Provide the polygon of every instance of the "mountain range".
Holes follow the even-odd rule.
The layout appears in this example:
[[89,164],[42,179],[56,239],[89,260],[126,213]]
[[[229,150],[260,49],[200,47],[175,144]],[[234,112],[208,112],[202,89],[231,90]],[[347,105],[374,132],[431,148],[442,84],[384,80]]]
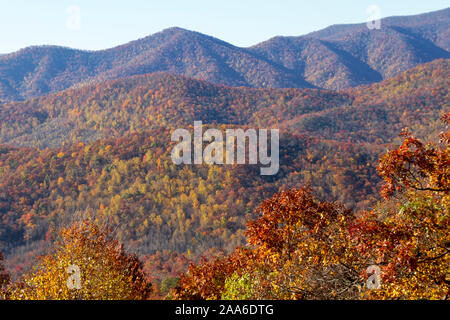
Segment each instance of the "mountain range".
[[[172,253],[193,259],[217,249],[231,250],[245,241],[244,227],[261,201],[280,189],[308,185],[323,199],[338,201],[355,210],[367,209],[378,200],[379,180],[376,169],[377,159],[397,141],[401,128],[408,127],[419,135],[428,139],[438,137],[443,125],[438,119],[449,110],[449,59],[440,59],[418,66],[381,82],[338,91],[315,89],[234,88],[176,75],[155,73],[97,83],[24,101],[0,104],[0,246],[18,275],[27,269],[36,254],[45,249],[59,227],[84,216],[117,226],[117,236],[131,251],[147,256],[149,263],[159,255],[166,256],[168,268],[176,276]],[[259,167],[250,165],[215,166],[205,165],[175,165],[169,156],[174,143],[169,140],[174,128],[190,128],[195,120],[202,120],[205,125],[223,129],[231,127],[280,127],[280,171],[273,177],[259,176]],[[157,263],[158,268],[149,267],[152,273],[164,267]]]
[[[405,126],[426,141],[438,140],[444,126],[440,118],[449,111],[450,47],[450,8],[422,15],[386,18],[381,21],[381,29],[369,30],[366,24],[337,25],[299,37],[277,37],[248,48],[240,48],[210,36],[178,28],[171,28],[145,38],[107,50],[85,51],[53,46],[30,47],[14,53],[0,55],[0,249],[6,256],[13,275],[19,275],[29,269],[35,256],[49,249],[57,229],[85,216],[101,224],[116,226],[117,238],[129,249],[143,258],[147,272],[157,279],[174,278],[186,270],[188,262],[223,250],[230,251],[246,242],[245,227],[262,201],[280,190],[308,185],[321,199],[339,202],[359,213],[369,209],[379,200],[380,179],[377,173],[378,158],[402,140],[397,136]],[[174,143],[170,138],[174,128],[191,129],[195,120],[201,120],[205,126],[224,130],[228,128],[280,128],[280,171],[274,176],[261,176],[257,165],[175,165],[170,158]]]
[[0,101],[23,100],[71,88],[77,88],[88,84],[137,75],[158,72],[177,74],[228,86],[240,87],[277,88],[322,88],[335,90],[377,82],[394,76],[417,65],[441,58],[450,58],[450,8],[439,11],[413,16],[382,18],[381,29],[370,30],[365,24],[337,25],[299,37],[277,37],[248,48],[241,48],[207,35],[178,28],[172,28],[114,48],[98,51],[86,51],[54,46],[29,47],[13,53],[0,55]]

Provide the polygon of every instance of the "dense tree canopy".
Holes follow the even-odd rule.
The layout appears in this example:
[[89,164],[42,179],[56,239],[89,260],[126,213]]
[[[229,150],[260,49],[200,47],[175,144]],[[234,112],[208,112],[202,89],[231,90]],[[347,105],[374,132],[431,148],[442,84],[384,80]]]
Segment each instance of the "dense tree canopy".
[[[266,200],[257,209],[258,217],[247,224],[248,247],[240,249],[228,256],[192,265],[174,290],[174,297],[182,299],[341,299],[351,298],[400,299],[448,299],[450,292],[450,222],[449,218],[450,184],[450,162],[449,130],[442,133],[440,144],[425,143],[407,133],[402,134],[404,140],[401,146],[385,154],[380,160],[378,170],[385,182],[381,190],[385,198],[374,209],[353,214],[340,204],[318,201],[308,189],[293,189],[281,192]],[[376,269],[380,270],[381,287],[373,288],[367,284]],[[448,123],[450,114],[446,114],[442,119]]]
[[111,232],[99,229],[95,224],[86,220],[74,223],[68,228],[63,228],[60,234],[61,239],[57,245],[55,253],[44,256],[34,270],[26,274],[8,290],[9,299],[30,300],[56,299],[61,300],[116,300],[120,299],[133,300],[147,299],[151,292],[151,286],[142,270],[142,264],[136,256],[127,254],[117,240],[112,239]]
[[[448,129],[442,134],[440,143],[425,143],[406,132],[402,133],[404,140],[401,146],[382,157],[378,169],[385,182],[381,192],[387,200],[371,211],[362,214],[351,230],[358,242],[358,247],[361,253],[382,267],[382,278],[385,283],[381,290],[367,293],[370,297],[404,299],[448,299],[450,292],[450,147],[448,138],[450,132]],[[448,125],[450,114],[446,114],[443,119]]]
[[[174,287],[173,297],[214,299],[223,298],[301,298],[306,299],[370,297],[445,297],[448,227],[449,132],[445,130],[439,144],[437,136],[444,128],[439,119],[449,109],[449,60],[439,60],[421,66],[378,84],[337,92],[322,90],[229,88],[172,75],[152,74],[90,85],[31,100],[0,105],[0,141],[8,143],[0,146],[0,245],[13,278],[29,272],[35,256],[53,248],[58,229],[68,224],[80,212],[97,223],[117,226],[116,235],[127,251],[138,254],[154,286],[153,297],[163,297]],[[280,170],[275,177],[261,177],[257,165],[177,165],[172,162],[170,135],[174,128],[192,129],[193,120],[202,120],[206,126],[225,130],[229,128],[280,128]],[[391,291],[366,291],[367,267],[380,264],[383,280],[392,283]],[[406,280],[421,276],[423,285],[411,294],[412,284]],[[377,160],[388,149],[392,150],[382,157],[377,175]],[[407,125],[410,129],[400,138],[397,134]],[[382,195],[377,194],[383,178]],[[432,288],[425,294],[425,285]]]

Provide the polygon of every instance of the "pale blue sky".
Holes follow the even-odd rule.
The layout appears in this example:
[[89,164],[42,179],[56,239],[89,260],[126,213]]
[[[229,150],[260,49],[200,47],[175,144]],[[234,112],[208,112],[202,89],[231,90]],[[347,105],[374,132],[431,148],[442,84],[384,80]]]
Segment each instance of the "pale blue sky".
[[[250,46],[278,35],[300,35],[323,28],[332,24],[366,22],[368,15],[366,10],[369,5],[379,5],[383,17],[395,15],[408,15],[422,13],[446,8],[449,4],[448,0],[331,0],[225,0],[221,1],[209,0],[108,0],[0,0],[0,53],[8,53],[30,45],[52,44],[92,50],[112,47],[152,34],[168,27],[177,26],[211,35],[238,46]],[[70,16],[67,10],[72,4],[80,8],[80,28],[70,28],[66,25]]]

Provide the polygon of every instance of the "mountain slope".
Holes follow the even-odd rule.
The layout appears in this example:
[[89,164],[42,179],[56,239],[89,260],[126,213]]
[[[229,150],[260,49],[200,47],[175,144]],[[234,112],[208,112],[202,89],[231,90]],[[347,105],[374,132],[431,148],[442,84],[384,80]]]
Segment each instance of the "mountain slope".
[[171,28],[147,37],[111,49],[93,52],[48,46],[27,48],[14,53],[0,55],[0,101],[22,100],[92,83],[155,72],[163,72],[187,76],[217,84],[266,88],[307,88],[318,87],[330,89],[339,89],[381,81],[417,65],[439,58],[449,58],[450,36],[450,8],[439,11],[410,17],[395,17],[383,19],[381,30],[368,30],[365,24],[333,26],[301,37],[277,37],[250,48],[240,48],[215,38],[199,33],[176,28]]
[[20,100],[90,83],[155,72],[164,72],[189,76],[208,81],[233,86],[272,87],[312,87],[308,83],[296,78],[290,71],[258,57],[247,51],[206,35],[177,28],[171,28],[148,37],[111,49],[94,52],[90,52],[52,46],[27,48],[12,54],[0,56],[0,100]]
[[256,89],[243,87],[239,88],[227,87],[185,77],[160,73],[153,73],[90,85],[21,102],[12,102],[0,105],[0,142],[21,146],[48,147],[57,147],[63,144],[79,141],[90,142],[98,138],[119,137],[132,133],[162,127],[173,128],[192,125],[195,120],[201,120],[205,123],[213,123],[237,125],[257,124],[258,120],[253,116],[258,110],[277,105],[291,104],[299,113],[330,108],[351,102],[348,96],[334,92],[315,89]]
[[[450,36],[449,21],[450,8],[449,8],[433,12],[409,16],[399,16],[389,17],[382,19],[382,25],[388,27],[397,27],[397,29],[403,29],[405,32],[413,34],[427,40],[448,51],[450,49],[449,36]],[[367,29],[366,24],[363,23],[359,24],[335,25],[306,35],[305,36],[323,40],[341,40],[347,37],[350,33],[357,32],[361,32]]]
[[[22,102],[15,102],[0,106],[0,131],[4,140],[22,147],[0,145],[0,246],[9,256],[26,257],[32,250],[42,248],[57,227],[86,216],[117,226],[117,235],[132,251],[144,254],[175,252],[194,258],[209,249],[218,248],[230,250],[244,241],[244,225],[260,201],[282,188],[309,184],[321,198],[341,202],[349,207],[364,209],[375,201],[379,182],[375,168],[377,159],[393,141],[403,127],[407,126],[423,136],[436,135],[443,129],[439,117],[450,110],[448,86],[450,60],[437,60],[408,71],[386,81],[341,92],[313,89],[268,89],[230,88],[178,76],[163,74],[151,74],[95,84]],[[170,136],[174,128],[189,128],[194,119],[219,129],[231,127],[280,127],[280,171],[274,177],[260,176],[258,166],[244,165],[175,165],[170,158],[172,147]]]
[[450,8],[439,11],[416,16],[387,18],[381,20],[381,29],[369,30],[365,24],[347,25],[337,25],[300,37],[277,37],[252,47],[252,51],[285,67],[316,86],[331,89],[340,89],[352,86],[380,81],[394,76],[417,65],[441,58],[449,58],[450,34]]
[[[21,102],[12,102],[0,105],[0,142],[25,147],[55,147],[81,141],[85,142],[112,137],[118,138],[131,133],[160,128],[175,128],[192,125],[196,119],[210,124],[247,125],[262,127],[276,126],[295,133],[314,133],[314,135],[342,141],[373,142],[382,137],[385,142],[392,140],[403,126],[408,126],[408,121],[403,114],[422,108],[429,118],[439,118],[439,111],[448,107],[448,94],[449,60],[441,59],[422,65],[383,82],[338,92],[316,89],[273,89],[231,88],[180,76],[159,73],[137,76],[90,85]],[[367,135],[365,129],[360,126],[364,121],[373,127],[377,134]]]

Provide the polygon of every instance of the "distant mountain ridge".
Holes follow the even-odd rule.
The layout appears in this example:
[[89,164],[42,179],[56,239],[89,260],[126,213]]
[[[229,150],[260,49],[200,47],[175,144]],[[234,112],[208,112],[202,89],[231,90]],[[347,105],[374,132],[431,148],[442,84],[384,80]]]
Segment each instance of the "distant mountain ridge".
[[[417,15],[407,16],[395,16],[382,19],[382,25],[389,27],[400,27],[409,32],[415,33],[428,40],[434,43],[448,51],[450,48],[448,38],[450,32],[449,23],[449,9],[446,9]],[[307,34],[306,37],[310,37],[325,40],[338,40],[343,38],[348,32],[355,31],[356,28],[360,31],[367,29],[365,23],[359,24],[347,24],[330,26],[324,29]],[[430,25],[434,25],[434,29],[430,29]]]
[[147,37],[110,49],[98,51],[87,51],[51,46],[29,47],[13,53],[0,55],[0,101],[22,100],[92,83],[149,73],[162,72],[177,74],[228,86],[244,86],[262,88],[314,88],[339,89],[376,82],[392,77],[407,69],[440,58],[450,58],[450,8],[434,12],[413,16],[387,18],[382,20],[380,30],[370,30],[363,24],[333,26],[301,37],[276,37],[249,48],[240,48],[210,36],[178,28],[171,28]]
[[406,70],[438,58],[450,58],[450,8],[444,10],[412,16],[384,18],[381,22],[381,29],[369,30],[365,23],[345,25],[336,25],[299,37],[276,37],[255,46],[250,49],[298,74],[302,74],[304,79],[313,85],[329,89],[338,89],[376,82],[392,77]]

